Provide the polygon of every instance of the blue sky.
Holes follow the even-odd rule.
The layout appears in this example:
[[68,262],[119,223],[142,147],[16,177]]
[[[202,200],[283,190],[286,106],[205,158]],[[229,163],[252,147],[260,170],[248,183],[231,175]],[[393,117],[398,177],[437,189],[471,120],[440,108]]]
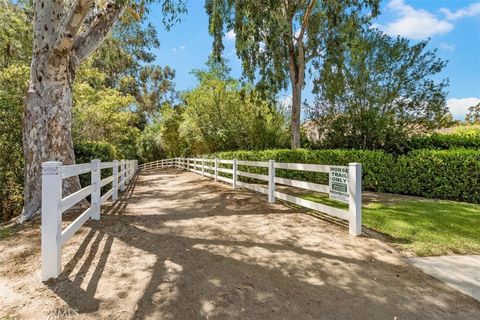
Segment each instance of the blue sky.
[[[386,0],[381,3],[381,15],[374,22],[376,27],[393,36],[400,35],[410,39],[414,42],[430,38],[430,48],[438,48],[438,56],[449,61],[441,76],[450,78],[450,84],[447,104],[456,119],[464,119],[467,107],[480,102],[480,1],[454,0]],[[193,88],[196,84],[196,79],[191,73],[192,69],[204,68],[211,49],[212,40],[208,33],[208,17],[205,12],[203,0],[188,0],[188,14],[184,16],[181,23],[174,26],[170,32],[166,31],[161,22],[161,14],[158,8],[152,8],[150,15],[150,20],[157,28],[161,46],[155,53],[157,57],[156,63],[162,65],[169,65],[176,70],[176,82],[178,90],[187,90]],[[224,38],[225,48],[225,56],[229,59],[233,77],[241,76],[241,65],[236,56],[234,48],[234,34],[230,33]],[[304,97],[308,100],[312,101],[311,86],[307,80],[307,86],[304,91]],[[289,92],[287,91],[280,95],[288,101]]]

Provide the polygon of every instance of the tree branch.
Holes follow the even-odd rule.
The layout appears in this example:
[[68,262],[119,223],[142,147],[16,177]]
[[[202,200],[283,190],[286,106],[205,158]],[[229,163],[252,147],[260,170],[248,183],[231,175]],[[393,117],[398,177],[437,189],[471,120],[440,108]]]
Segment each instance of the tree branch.
[[297,43],[299,41],[303,41],[303,37],[306,29],[308,26],[309,18],[313,9],[317,2],[317,0],[312,0],[309,4],[302,19],[302,21],[300,33],[297,39]]
[[107,3],[106,8],[98,14],[87,29],[76,37],[73,46],[73,58],[77,61],[73,62],[78,65],[80,63],[85,59],[94,51],[98,48],[112,28],[114,24],[126,9],[126,4],[120,4],[114,1]]
[[309,4],[302,19],[301,30],[300,28],[300,33],[297,39],[298,57],[297,56],[298,62],[297,60],[298,69],[297,82],[303,83],[305,71],[305,56],[303,40],[304,34],[308,26],[309,18],[313,9],[317,2],[317,0],[312,0]]
[[53,49],[55,53],[64,53],[70,51],[73,45],[75,37],[79,31],[85,19],[92,4],[93,0],[76,0],[71,8],[65,17],[60,25],[60,27],[55,36],[54,44]]
[[314,58],[319,56],[323,57],[322,52],[327,48],[324,46],[320,48],[319,49],[314,51],[310,54],[306,56],[305,61],[306,62],[308,62]]
[[290,78],[293,84],[295,83],[297,67],[296,62],[295,55],[295,51],[293,39],[294,39],[293,30],[293,26],[294,10],[291,10],[288,0],[285,0],[284,5],[285,15],[288,16],[289,30],[288,32],[284,32],[283,36],[288,48],[289,56],[289,64]]

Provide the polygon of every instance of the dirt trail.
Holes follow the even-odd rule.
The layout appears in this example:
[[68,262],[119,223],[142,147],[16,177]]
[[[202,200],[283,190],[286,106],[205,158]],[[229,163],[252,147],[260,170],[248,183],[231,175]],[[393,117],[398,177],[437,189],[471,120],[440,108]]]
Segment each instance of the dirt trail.
[[99,222],[89,221],[63,248],[63,272],[59,279],[44,284],[39,281],[39,251],[40,239],[38,222],[22,227],[11,237],[0,241],[0,318],[54,319],[66,314],[79,319],[380,319],[480,319],[480,303],[450,288],[441,282],[402,262],[398,253],[382,241],[366,237],[352,238],[345,228],[314,218],[282,204],[268,205],[265,196],[244,190],[232,190],[230,186],[212,181],[193,174],[170,169],[140,175],[119,201],[106,207]]

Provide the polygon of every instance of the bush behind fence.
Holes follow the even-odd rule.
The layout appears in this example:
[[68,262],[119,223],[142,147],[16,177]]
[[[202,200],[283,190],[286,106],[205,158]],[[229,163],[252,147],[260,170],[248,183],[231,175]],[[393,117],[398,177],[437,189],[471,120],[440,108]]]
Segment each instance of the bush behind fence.
[[[266,161],[270,159],[280,162],[346,165],[351,162],[361,162],[363,169],[363,189],[368,191],[383,192],[469,202],[474,203],[480,203],[480,150],[464,149],[434,150],[415,150],[405,155],[396,156],[382,151],[344,150],[309,150],[303,149],[291,150],[282,149],[278,150],[221,152],[210,156],[225,159],[232,159],[258,161]],[[293,179],[304,180],[324,184],[328,183],[328,175],[324,174],[294,171],[283,172],[279,169],[278,176]]]

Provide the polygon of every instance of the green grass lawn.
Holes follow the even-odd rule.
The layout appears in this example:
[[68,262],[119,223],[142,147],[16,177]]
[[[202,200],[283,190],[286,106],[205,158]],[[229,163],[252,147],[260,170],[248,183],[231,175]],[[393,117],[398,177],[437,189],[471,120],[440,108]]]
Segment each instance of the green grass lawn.
[[[393,195],[394,200],[374,202],[364,201],[363,210],[363,225],[378,232],[385,234],[391,241],[405,250],[412,251],[419,256],[441,255],[448,254],[480,254],[480,205],[449,201],[425,199],[421,198],[401,198]],[[348,205],[330,199],[324,194],[304,194],[302,198],[340,208],[348,209]]]

